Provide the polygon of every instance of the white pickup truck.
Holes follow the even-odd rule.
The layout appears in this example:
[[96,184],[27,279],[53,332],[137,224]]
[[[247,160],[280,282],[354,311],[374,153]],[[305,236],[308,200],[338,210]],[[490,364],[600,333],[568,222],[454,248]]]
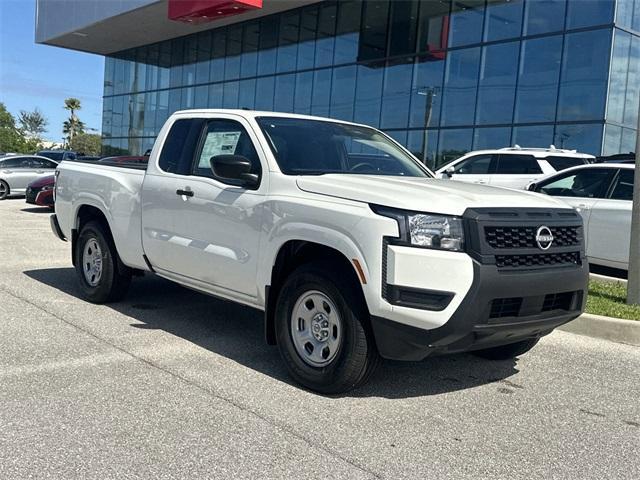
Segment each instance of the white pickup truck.
[[539,194],[439,180],[404,148],[381,132],[365,126],[314,117],[239,110],[196,110],[173,113],[160,132],[146,167],[62,162],[57,171],[55,213],[50,220],[57,237],[71,241],[72,256],[83,295],[96,304],[123,299],[134,273],[151,272],[191,288],[265,311],[266,342],[277,345],[292,377],[307,388],[325,393],[344,392],[366,382],[381,358],[418,361],[432,354],[471,351],[490,359],[513,358],[531,349],[540,337],[581,314],[585,305],[588,268],[584,255],[582,217],[565,204]]

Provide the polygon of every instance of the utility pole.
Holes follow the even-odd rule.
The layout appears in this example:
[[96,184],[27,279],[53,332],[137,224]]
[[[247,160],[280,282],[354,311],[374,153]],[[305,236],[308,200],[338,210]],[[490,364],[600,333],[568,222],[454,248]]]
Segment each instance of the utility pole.
[[631,235],[629,253],[627,300],[627,304],[640,304],[640,104],[639,109],[635,155],[635,162],[634,185],[632,206]]

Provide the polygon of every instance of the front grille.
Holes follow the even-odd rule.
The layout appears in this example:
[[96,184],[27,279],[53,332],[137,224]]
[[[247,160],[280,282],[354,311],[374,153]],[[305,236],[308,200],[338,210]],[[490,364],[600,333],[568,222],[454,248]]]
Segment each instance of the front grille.
[[561,293],[547,294],[544,299],[542,310],[543,312],[555,310],[563,310],[570,311],[572,306],[574,296],[576,292],[563,292]]
[[[533,226],[485,226],[485,238],[490,247],[495,249],[538,248],[535,238],[536,237],[537,227]],[[549,227],[554,238],[552,245],[560,247],[567,246],[575,246],[580,244],[580,239],[577,226],[551,226]]]
[[38,193],[39,193],[40,189],[35,189],[31,187],[28,187],[26,191],[26,201],[29,203],[35,203],[36,198]]
[[515,297],[513,298],[504,298],[494,299],[491,303],[490,318],[498,318],[518,316],[523,301],[523,297]]
[[531,268],[547,266],[558,266],[581,265],[580,252],[560,252],[558,253],[530,254],[516,255],[495,255],[496,266],[499,268]]

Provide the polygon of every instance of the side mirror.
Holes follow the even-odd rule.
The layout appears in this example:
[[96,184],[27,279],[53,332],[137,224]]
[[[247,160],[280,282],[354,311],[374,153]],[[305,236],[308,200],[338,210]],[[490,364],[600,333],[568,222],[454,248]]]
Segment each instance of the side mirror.
[[246,188],[252,189],[257,188],[259,181],[259,174],[251,173],[252,165],[249,159],[240,155],[228,155],[224,154],[211,157],[210,162],[212,171],[215,176],[232,184]]
[[535,182],[531,182],[533,183],[528,184],[526,188],[526,190],[531,191],[535,191],[537,184]]
[[444,173],[450,178],[455,174],[455,167],[451,166],[447,168],[446,169]]

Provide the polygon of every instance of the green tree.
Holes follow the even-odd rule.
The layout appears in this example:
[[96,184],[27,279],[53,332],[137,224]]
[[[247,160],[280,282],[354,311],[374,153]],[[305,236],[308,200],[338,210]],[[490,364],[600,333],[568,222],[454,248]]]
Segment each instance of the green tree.
[[70,144],[74,137],[77,133],[83,133],[84,123],[80,120],[75,112],[81,109],[81,103],[79,99],[71,97],[64,100],[65,105],[64,108],[70,111],[70,116],[68,120],[63,123],[63,132],[67,137]]
[[69,143],[70,148],[76,152],[87,155],[98,156],[101,152],[101,136],[98,134],[78,133]]
[[40,139],[42,134],[46,131],[48,121],[37,107],[31,112],[21,110],[18,119],[22,130],[30,139]]
[[15,119],[2,102],[0,102],[0,152],[25,153],[32,153],[41,147],[40,141],[35,139],[26,138],[24,134],[16,125]]

